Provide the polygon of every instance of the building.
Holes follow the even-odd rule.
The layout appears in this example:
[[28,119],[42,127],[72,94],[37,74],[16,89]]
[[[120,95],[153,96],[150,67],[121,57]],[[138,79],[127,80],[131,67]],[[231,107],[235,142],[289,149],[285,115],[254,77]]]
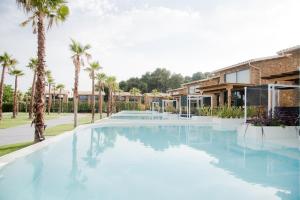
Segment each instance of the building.
[[134,95],[129,92],[116,92],[112,95],[114,96],[116,101],[123,102],[134,102],[141,103],[142,101],[142,96],[143,96],[142,94],[138,94]]
[[[78,93],[79,103],[88,103],[90,105],[92,101],[92,91],[79,91]],[[95,91],[95,102],[98,101],[99,92],[97,91]],[[102,101],[104,98],[105,93],[103,90],[102,93]]]
[[[52,96],[52,100],[57,99],[62,99],[63,104],[64,103],[67,103],[69,95],[70,94],[68,90],[62,90],[60,94],[60,91],[56,90],[54,92],[53,88],[51,91],[50,89],[50,95]],[[49,97],[49,91],[46,89],[45,91],[46,101],[48,101]]]
[[[299,85],[300,52],[300,45],[279,51],[276,55],[260,58],[252,59],[217,70],[212,72],[213,76],[206,79],[191,82],[183,84],[181,88],[167,91],[174,99],[188,95],[211,95],[212,97],[213,106],[222,106],[226,105],[231,106],[242,106],[244,101],[244,87],[248,87],[274,83],[278,84]],[[299,106],[299,93],[290,90],[288,91],[283,91],[279,94],[286,97],[281,101],[281,105],[292,106]]]
[[170,94],[166,93],[159,93],[155,94],[151,93],[145,93],[144,96],[144,104],[148,107],[150,108],[153,101],[154,102],[161,102],[161,100],[165,100],[170,99],[171,95],[170,97]]

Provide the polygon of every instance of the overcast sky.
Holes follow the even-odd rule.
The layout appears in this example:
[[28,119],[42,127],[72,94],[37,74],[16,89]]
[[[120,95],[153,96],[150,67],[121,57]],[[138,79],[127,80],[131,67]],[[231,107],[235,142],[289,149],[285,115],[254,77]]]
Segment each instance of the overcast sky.
[[[223,67],[253,58],[273,55],[279,50],[300,44],[300,0],[294,0],[201,0],[69,0],[70,15],[66,22],[48,31],[46,38],[46,61],[57,83],[64,83],[69,90],[73,87],[74,67],[70,58],[71,54],[68,46],[72,37],[84,44],[88,43],[92,45],[91,52],[94,60],[99,60],[105,73],[116,76],[119,81],[135,76],[139,76],[147,71],[151,71],[158,67],[165,67],[173,72],[188,75],[200,71],[209,71]],[[11,54],[19,61],[18,68],[25,70],[26,76],[20,80],[21,89],[25,90],[31,85],[32,73],[25,68],[29,58],[36,55],[36,35],[33,35],[31,27],[22,28],[18,25],[27,17],[17,7],[14,0],[0,0],[0,55],[5,51]],[[81,70],[80,90],[86,90],[90,88],[90,81],[87,73]],[[11,76],[5,83],[13,83]]]

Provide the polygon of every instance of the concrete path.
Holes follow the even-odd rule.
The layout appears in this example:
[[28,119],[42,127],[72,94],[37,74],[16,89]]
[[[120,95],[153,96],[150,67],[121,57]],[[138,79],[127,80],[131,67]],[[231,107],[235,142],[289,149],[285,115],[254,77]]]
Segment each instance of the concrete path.
[[[33,141],[34,135],[34,127],[31,127],[30,123],[25,125],[22,125],[10,128],[4,129],[0,129],[0,146],[10,144]],[[73,115],[72,114],[68,115],[62,116],[56,119],[46,120],[47,127],[51,127],[56,126],[62,124],[68,124],[73,122]],[[78,114],[78,118],[82,117],[87,116],[87,114]]]

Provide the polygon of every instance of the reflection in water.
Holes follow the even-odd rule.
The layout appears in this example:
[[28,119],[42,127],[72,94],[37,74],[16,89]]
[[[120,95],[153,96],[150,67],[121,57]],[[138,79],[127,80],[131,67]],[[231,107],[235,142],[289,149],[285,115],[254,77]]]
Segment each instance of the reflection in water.
[[116,139],[116,134],[120,137],[126,137],[129,141],[140,142],[156,151],[164,151],[170,148],[175,148],[181,145],[185,145],[197,150],[207,152],[205,153],[217,159],[217,161],[210,164],[229,172],[239,179],[255,184],[259,184],[268,187],[280,188],[276,195],[282,199],[296,199],[300,197],[299,181],[300,171],[299,153],[298,160],[289,155],[300,152],[294,149],[281,149],[269,151],[254,150],[242,147],[237,144],[236,132],[228,132],[217,131],[209,127],[185,126],[157,126],[154,128],[150,127],[130,127],[96,128],[97,137],[104,138],[100,141],[106,141],[109,137],[109,143],[101,143],[100,147],[102,153],[108,146],[112,148]]
[[9,200],[40,199],[44,200],[55,199],[59,200],[108,199],[152,200],[157,199],[173,200],[182,199],[194,200],[201,199],[245,199],[250,200],[255,199],[269,199],[296,200],[300,199],[300,174],[299,149],[275,148],[271,150],[258,150],[240,146],[235,132],[216,131],[212,127],[196,126],[179,126],[145,126],[105,127],[81,130],[68,138],[10,164],[0,170],[0,199]]
[[78,137],[76,132],[75,132],[72,137],[72,162],[70,176],[70,180],[68,185],[67,188],[69,192],[68,196],[72,196],[72,193],[75,191],[81,190],[85,188],[84,183],[85,185],[86,180],[78,166],[77,153],[78,153],[77,148],[77,143]]
[[38,200],[42,199],[42,195],[41,190],[43,182],[44,163],[43,160],[43,150],[39,152],[34,156],[30,155],[27,159],[27,160],[32,166],[33,171],[32,178],[32,199]]

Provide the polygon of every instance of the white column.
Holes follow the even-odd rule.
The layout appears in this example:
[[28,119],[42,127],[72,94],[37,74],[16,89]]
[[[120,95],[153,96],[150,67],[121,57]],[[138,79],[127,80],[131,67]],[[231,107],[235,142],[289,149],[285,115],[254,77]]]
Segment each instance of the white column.
[[244,87],[244,123],[248,122],[247,121],[247,87]]
[[271,87],[272,87],[269,83],[268,85],[268,111],[267,115],[269,116],[271,111]]

